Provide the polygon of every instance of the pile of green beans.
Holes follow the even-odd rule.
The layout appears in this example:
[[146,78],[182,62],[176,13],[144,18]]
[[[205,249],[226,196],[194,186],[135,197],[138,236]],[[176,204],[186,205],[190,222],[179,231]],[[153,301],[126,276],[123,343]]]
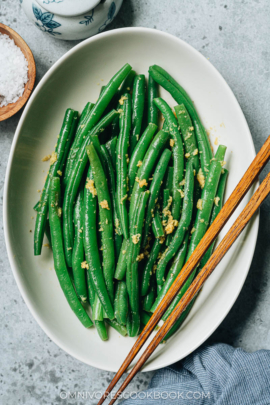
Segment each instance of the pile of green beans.
[[[126,63],[101,90],[96,104],[88,102],[80,115],[70,108],[66,110],[40,200],[34,207],[37,214],[34,238],[34,255],[41,255],[44,234],[52,248],[56,274],[63,292],[71,309],[86,328],[94,326],[102,340],[108,340],[108,325],[124,336],[137,336],[168,291],[181,270],[218,214],[223,203],[228,171],[223,169],[226,147],[220,144],[214,157],[206,132],[191,99],[182,86],[178,83],[162,68],[156,65],[149,67],[148,82],[143,74],[137,73]],[[167,319],[195,277],[207,262],[214,248],[214,243],[205,254],[199,266],[188,279],[164,315],[163,320]],[[164,339],[168,339],[180,328],[193,306],[194,299]],[[165,100],[159,97],[159,85],[168,91],[178,104],[172,110]]]

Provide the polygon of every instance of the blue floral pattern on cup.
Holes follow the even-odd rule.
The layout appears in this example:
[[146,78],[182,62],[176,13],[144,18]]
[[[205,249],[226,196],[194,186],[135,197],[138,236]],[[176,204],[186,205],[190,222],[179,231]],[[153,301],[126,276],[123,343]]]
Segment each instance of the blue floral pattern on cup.
[[89,15],[84,16],[85,20],[80,21],[79,24],[86,24],[84,25],[88,26],[90,22],[91,24],[94,20],[93,15],[94,17],[94,9],[93,9],[91,14]]
[[53,30],[61,26],[62,25],[54,20],[53,21],[54,14],[53,14],[49,12],[42,12],[42,10],[34,5],[33,3],[32,6],[33,12],[35,16],[35,18],[39,21],[34,23],[36,24],[36,25],[41,31],[46,32],[52,35],[53,36],[57,35],[61,35],[61,33],[60,32],[56,32]]
[[65,0],[43,0],[43,4],[60,3],[64,1]]
[[98,32],[99,32],[103,31],[106,27],[113,19],[115,15],[116,10],[116,6],[114,1],[113,1],[110,6],[107,17],[107,19],[104,23],[99,29]]

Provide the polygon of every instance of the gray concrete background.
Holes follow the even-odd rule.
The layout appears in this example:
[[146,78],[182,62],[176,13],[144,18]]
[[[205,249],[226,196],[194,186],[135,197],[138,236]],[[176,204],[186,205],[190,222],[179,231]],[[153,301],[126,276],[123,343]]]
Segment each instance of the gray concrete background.
[[[248,122],[257,152],[269,134],[270,122],[269,102],[270,98],[270,52],[269,48],[270,28],[269,20],[270,4],[267,0],[169,0],[125,0],[121,10],[109,29],[131,26],[152,27],[172,34],[186,41],[206,56],[221,73],[231,87],[241,106]],[[60,400],[60,391],[103,391],[112,377],[112,373],[101,371],[87,366],[74,359],[58,348],[43,332],[32,317],[21,297],[12,275],[6,252],[3,233],[2,209],[1,207],[0,254],[1,277],[0,312],[0,404],[6,405],[23,404],[31,405],[42,404],[74,404],[95,403],[95,401],[73,400]],[[254,258],[247,280],[239,297],[230,313],[208,342],[223,342],[252,351],[263,348],[270,349],[270,324],[269,233],[270,223],[269,200],[262,206],[259,236]],[[77,43],[57,40],[42,33],[26,18],[18,0],[0,0],[0,22],[9,25],[23,37],[33,51],[37,68],[37,83],[45,73],[57,60]],[[0,190],[2,207],[4,178],[9,153],[15,130],[21,114],[20,112],[10,119],[0,124]],[[152,373],[141,374],[136,377],[128,391],[141,390],[147,387]]]

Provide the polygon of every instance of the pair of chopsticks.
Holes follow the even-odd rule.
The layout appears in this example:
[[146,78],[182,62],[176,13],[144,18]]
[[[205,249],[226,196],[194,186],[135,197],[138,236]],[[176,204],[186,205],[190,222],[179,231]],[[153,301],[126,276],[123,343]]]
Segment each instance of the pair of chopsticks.
[[[164,298],[137,339],[134,345],[98,403],[98,405],[102,404],[133,360],[148,338],[171,303],[195,268],[200,262],[204,254],[216,238],[246,194],[270,158],[270,135],[238,184],[215,220],[179,274]],[[117,392],[111,400],[110,405],[114,403],[133,378],[138,372],[160,343],[188,305],[198,293],[207,279],[243,230],[256,211],[270,192],[270,172],[266,177],[251,199],[213,253],[207,263],[194,280],[172,313],[167,319],[152,340]]]

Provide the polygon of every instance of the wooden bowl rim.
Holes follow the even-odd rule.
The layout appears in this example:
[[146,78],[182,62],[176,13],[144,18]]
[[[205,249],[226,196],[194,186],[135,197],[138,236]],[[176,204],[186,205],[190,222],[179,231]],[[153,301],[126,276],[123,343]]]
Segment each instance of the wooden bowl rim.
[[[25,86],[24,91],[22,95],[15,103],[11,103],[6,106],[0,108],[0,121],[3,121],[9,118],[19,111],[25,104],[29,97],[34,87],[36,76],[36,67],[35,62],[32,51],[22,37],[15,31],[9,27],[4,24],[0,23],[0,27],[8,32],[13,39],[19,38],[23,44],[24,48],[28,51],[26,56],[24,50],[21,46],[19,46],[22,51],[28,62],[28,80]],[[1,110],[8,107],[7,111],[1,114]],[[31,75],[29,73],[31,69]]]

